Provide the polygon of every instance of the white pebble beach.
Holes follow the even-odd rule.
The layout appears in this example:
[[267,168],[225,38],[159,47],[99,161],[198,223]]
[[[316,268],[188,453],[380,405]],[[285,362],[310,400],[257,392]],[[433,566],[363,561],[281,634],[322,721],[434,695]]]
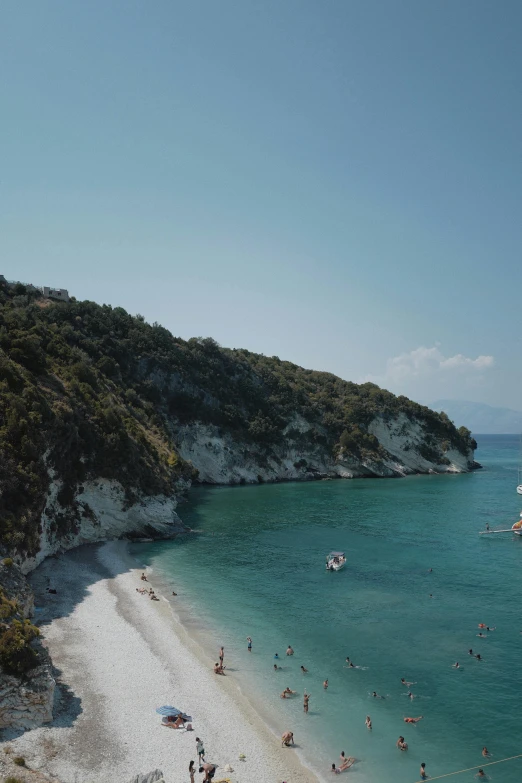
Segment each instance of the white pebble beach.
[[[189,760],[196,761],[196,781],[204,779],[197,769],[196,736],[204,741],[206,760],[218,765],[214,781],[228,779],[233,783],[317,783],[318,778],[302,764],[294,749],[284,748],[239,691],[232,672],[225,677],[216,676],[204,656],[177,621],[167,600],[153,601],[135,591],[144,584],[124,542],[110,542],[104,545],[83,547],[46,561],[31,578],[36,595],[36,617],[58,673],[58,700],[54,723],[7,739],[13,751],[25,757],[28,766],[58,778],[62,783],[91,783],[105,779],[118,783],[126,783],[134,776],[160,768],[167,783],[189,783]],[[193,716],[193,732],[162,727],[156,707],[171,704]],[[50,579],[58,591],[55,597],[44,590]],[[234,771],[224,771],[229,763]]]

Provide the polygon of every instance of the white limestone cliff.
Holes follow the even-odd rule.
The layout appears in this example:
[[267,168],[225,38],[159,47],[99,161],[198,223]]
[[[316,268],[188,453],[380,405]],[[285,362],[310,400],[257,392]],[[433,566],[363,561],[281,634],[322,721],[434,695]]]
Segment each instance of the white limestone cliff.
[[259,446],[235,440],[228,434],[223,434],[217,426],[197,423],[179,427],[176,432],[177,446],[181,456],[192,463],[199,473],[199,481],[212,484],[229,484],[311,479],[322,477],[389,477],[420,473],[468,472],[473,466],[473,453],[463,454],[454,449],[448,450],[444,455],[449,464],[427,459],[419,451],[426,442],[427,434],[421,424],[402,414],[388,422],[377,416],[367,430],[377,438],[389,456],[379,460],[364,460],[340,451],[337,456],[305,435],[312,427],[298,415],[285,429],[282,443],[265,450]]
[[[49,488],[44,510],[40,519],[40,547],[36,555],[19,563],[22,571],[27,574],[49,556],[87,543],[93,543],[127,536],[140,537],[169,538],[186,529],[175,511],[178,501],[176,496],[167,497],[163,495],[142,496],[132,505],[127,505],[123,487],[118,482],[101,479],[87,482],[76,490],[72,504],[66,508],[60,505],[58,498],[62,483],[53,476]],[[75,518],[71,519],[71,508]]]

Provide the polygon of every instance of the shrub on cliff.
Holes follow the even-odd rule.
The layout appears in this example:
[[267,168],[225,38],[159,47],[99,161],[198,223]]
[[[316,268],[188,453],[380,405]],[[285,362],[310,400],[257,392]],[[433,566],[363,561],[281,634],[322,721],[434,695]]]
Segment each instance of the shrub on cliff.
[[0,634],[0,666],[7,674],[20,675],[25,673],[37,665],[38,659],[36,651],[30,646],[30,642],[39,634],[39,630],[27,620],[23,622],[22,621],[14,620],[9,628]]

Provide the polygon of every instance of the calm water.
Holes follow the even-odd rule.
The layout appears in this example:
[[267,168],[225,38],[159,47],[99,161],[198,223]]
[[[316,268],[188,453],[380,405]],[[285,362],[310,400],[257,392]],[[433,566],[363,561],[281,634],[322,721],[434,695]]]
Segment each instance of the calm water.
[[[482,436],[477,455],[485,469],[469,475],[304,483],[195,490],[180,512],[186,522],[200,533],[172,542],[135,547],[135,556],[177,589],[185,608],[183,616],[217,660],[218,645],[225,644],[226,660],[243,690],[270,712],[270,722],[275,729],[291,728],[308,762],[323,774],[343,750],[361,760],[349,775],[352,781],[416,781],[421,760],[432,776],[480,764],[482,745],[487,745],[496,760],[522,752],[522,711],[521,707],[522,613],[518,605],[522,587],[522,539],[507,535],[478,536],[488,520],[491,527],[509,527],[522,510],[522,498],[516,495],[518,437]],[[517,783],[522,779],[522,759],[491,767],[490,780]],[[330,549],[347,550],[349,563],[342,573],[326,573],[323,558]],[[486,641],[476,637],[479,621],[498,628]],[[300,693],[296,700],[281,701],[278,695],[286,685]],[[394,744],[401,733],[409,743],[409,753],[399,753]],[[399,682],[401,677],[414,681],[412,702]],[[308,717],[302,711],[303,688],[312,694]],[[406,715],[426,717],[414,728],[403,723]],[[283,672],[272,671],[276,651],[282,659]],[[346,655],[365,669],[344,669]],[[466,654],[470,647],[483,655],[482,663]],[[289,660],[283,653],[290,642],[297,654]],[[375,726],[370,734],[363,723],[369,713]],[[253,637],[253,654],[247,654],[245,636]],[[472,780],[475,773],[465,773],[454,780]],[[374,690],[387,699],[375,700],[368,694]],[[325,693],[321,684],[327,676],[331,685]],[[306,676],[299,672],[301,663],[310,671]],[[463,670],[451,669],[457,659]]]

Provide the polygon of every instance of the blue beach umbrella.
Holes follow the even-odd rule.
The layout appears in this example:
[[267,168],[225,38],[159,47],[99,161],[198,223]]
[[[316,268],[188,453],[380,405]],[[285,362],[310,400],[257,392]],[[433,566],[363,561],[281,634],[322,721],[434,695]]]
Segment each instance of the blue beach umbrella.
[[167,716],[176,717],[180,714],[184,720],[188,721],[192,721],[192,718],[178,709],[174,707],[170,706],[163,706],[156,709],[157,713],[163,716]]

